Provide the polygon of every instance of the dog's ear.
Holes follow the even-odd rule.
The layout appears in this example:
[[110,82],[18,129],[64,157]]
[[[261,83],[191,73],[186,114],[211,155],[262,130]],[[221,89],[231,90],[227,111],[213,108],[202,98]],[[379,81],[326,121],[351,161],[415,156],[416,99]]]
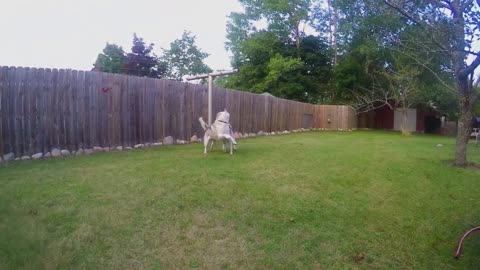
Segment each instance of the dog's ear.
[[224,107],[224,111],[228,113],[227,109],[225,108]]

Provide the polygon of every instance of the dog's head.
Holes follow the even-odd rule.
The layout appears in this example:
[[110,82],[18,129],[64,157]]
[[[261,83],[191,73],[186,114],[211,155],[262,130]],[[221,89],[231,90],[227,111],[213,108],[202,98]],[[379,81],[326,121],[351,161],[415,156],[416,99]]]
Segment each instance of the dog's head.
[[226,109],[224,111],[218,112],[216,116],[216,120],[218,120],[229,123],[230,114],[228,113]]

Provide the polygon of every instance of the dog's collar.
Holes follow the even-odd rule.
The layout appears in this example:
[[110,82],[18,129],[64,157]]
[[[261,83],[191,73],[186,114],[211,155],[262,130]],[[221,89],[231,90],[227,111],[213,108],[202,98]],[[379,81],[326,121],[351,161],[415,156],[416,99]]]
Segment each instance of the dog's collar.
[[229,123],[221,120],[217,120],[218,121],[226,124],[230,124]]

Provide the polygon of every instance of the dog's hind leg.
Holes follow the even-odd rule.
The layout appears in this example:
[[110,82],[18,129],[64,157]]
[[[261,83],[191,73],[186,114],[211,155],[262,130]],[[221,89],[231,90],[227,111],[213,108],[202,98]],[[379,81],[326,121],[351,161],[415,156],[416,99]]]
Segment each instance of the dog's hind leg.
[[234,145],[232,141],[230,141],[230,155],[233,155],[233,149]]
[[204,154],[208,154],[207,153],[208,144],[210,140],[209,136],[206,135],[208,134],[205,134],[204,139]]
[[213,140],[211,140],[210,149],[210,151],[212,151],[215,141]]
[[233,129],[230,123],[229,125],[229,134],[234,145],[234,149],[236,149],[235,145],[237,144],[236,140],[235,139]]

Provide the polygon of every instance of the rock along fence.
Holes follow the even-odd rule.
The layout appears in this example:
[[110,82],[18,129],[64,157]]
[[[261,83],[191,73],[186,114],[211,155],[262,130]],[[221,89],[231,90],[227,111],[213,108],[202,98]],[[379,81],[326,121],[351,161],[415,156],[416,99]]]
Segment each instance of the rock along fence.
[[[108,73],[68,70],[4,67],[0,67],[0,157],[7,159],[14,157],[25,157],[60,149],[74,151],[81,149],[106,149],[114,147],[131,147],[162,142],[165,138],[170,137],[175,141],[189,141],[192,136],[202,137],[203,131],[198,122],[200,116],[207,117],[207,87],[202,85]],[[317,129],[348,130],[356,128],[356,118],[353,108],[345,106],[314,105],[262,95],[227,89],[213,88],[213,114],[226,108],[231,113],[231,124],[235,130],[242,133],[273,132],[313,128]]]

